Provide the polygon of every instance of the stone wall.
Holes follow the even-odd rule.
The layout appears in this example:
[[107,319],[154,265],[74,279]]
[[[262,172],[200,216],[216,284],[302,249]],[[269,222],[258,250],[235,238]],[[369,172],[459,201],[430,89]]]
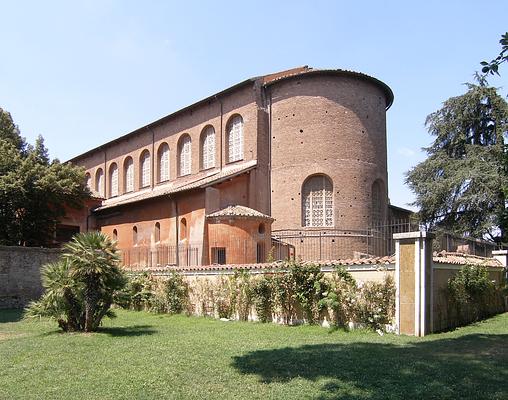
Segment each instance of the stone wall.
[[4,308],[23,308],[29,301],[37,299],[41,296],[42,292],[40,269],[42,265],[57,260],[61,250],[55,249],[36,248],[22,247],[0,246],[0,309]]

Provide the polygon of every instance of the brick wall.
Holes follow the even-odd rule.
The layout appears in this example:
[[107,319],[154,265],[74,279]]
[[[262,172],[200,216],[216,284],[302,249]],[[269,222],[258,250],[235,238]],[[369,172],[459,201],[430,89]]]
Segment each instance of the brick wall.
[[61,251],[57,249],[34,248],[20,247],[0,246],[0,309],[5,308],[23,308],[29,301],[38,299],[42,295],[42,290],[40,270],[41,266],[49,262],[56,261]]

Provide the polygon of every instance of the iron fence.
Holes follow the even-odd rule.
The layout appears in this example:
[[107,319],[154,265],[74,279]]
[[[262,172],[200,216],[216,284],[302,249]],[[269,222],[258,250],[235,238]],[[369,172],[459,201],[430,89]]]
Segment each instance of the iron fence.
[[158,244],[154,246],[138,246],[127,249],[120,249],[121,262],[123,266],[133,269],[140,269],[161,267],[168,266],[188,266],[201,265],[201,257],[202,245],[181,245],[175,246]]
[[329,229],[317,228],[276,230],[272,232],[272,256],[275,260],[292,259],[311,261],[333,260],[349,258],[360,258],[374,256],[385,256],[393,254],[395,250],[394,233],[408,232],[419,229],[419,224],[409,220],[398,220],[388,224],[381,224],[369,226],[364,229]]

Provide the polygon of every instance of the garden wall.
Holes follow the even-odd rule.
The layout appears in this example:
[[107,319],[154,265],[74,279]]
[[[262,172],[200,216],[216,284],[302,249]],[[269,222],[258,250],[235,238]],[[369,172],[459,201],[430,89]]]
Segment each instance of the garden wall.
[[42,292],[40,269],[42,265],[56,260],[61,252],[57,249],[53,249],[22,247],[0,246],[0,309],[4,308],[23,308],[28,302],[39,298]]

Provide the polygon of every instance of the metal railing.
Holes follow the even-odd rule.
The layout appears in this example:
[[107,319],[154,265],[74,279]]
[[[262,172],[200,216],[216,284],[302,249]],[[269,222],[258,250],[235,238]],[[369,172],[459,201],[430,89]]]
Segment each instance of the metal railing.
[[138,246],[127,249],[120,249],[121,261],[122,265],[131,269],[140,269],[161,267],[168,266],[192,266],[201,264],[201,259],[202,245],[187,245],[187,244],[176,246],[158,244],[152,247],[146,246]]

